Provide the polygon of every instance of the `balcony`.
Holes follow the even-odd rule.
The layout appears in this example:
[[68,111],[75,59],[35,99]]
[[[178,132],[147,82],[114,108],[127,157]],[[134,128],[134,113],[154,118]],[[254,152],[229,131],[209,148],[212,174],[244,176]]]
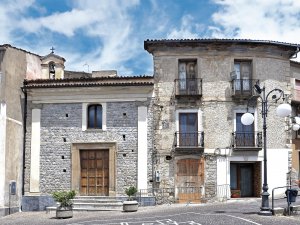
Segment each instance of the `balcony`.
[[232,135],[232,146],[234,150],[243,150],[258,151],[262,149],[262,132],[233,132]]
[[202,131],[198,132],[185,133],[181,132],[175,132],[175,149],[176,153],[187,153],[191,154],[196,153],[200,153],[201,150],[204,150],[204,132]]
[[175,96],[178,97],[201,97],[202,93],[202,79],[198,78],[193,78],[189,79],[175,79]]
[[257,80],[249,79],[234,79],[231,81],[232,91],[232,97],[237,99],[241,99],[248,98],[255,94],[253,90],[253,86],[256,82],[257,84]]

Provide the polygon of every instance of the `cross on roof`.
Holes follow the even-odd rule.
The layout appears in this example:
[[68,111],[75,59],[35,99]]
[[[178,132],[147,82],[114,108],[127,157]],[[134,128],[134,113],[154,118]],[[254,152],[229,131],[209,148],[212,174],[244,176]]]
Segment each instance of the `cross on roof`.
[[53,47],[50,49],[52,54],[53,53],[54,53],[55,48]]

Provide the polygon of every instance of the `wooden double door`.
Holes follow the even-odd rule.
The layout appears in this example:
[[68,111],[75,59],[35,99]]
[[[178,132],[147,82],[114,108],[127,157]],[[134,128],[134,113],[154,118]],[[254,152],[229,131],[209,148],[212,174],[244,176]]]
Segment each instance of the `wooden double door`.
[[80,195],[95,196],[93,195],[102,196],[109,196],[109,150],[104,150],[80,150],[80,166],[81,170],[80,191]]
[[202,186],[204,182],[204,160],[203,158],[199,159],[187,158],[185,159],[181,159],[177,161],[177,177],[176,181],[177,197],[179,201],[179,203],[194,202],[201,202],[202,192]]

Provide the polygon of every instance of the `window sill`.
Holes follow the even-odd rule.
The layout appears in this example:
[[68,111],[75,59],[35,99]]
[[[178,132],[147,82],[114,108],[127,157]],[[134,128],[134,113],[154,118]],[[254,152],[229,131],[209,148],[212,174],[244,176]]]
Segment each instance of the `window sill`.
[[82,131],[87,132],[102,132],[106,130],[101,129],[93,128],[89,128]]

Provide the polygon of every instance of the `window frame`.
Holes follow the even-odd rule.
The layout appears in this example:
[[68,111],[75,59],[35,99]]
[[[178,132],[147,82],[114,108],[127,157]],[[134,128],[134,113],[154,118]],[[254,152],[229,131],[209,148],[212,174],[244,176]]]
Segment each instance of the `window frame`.
[[[248,111],[248,112],[253,114],[254,118],[253,124],[254,140],[254,144],[256,147],[257,143],[256,132],[258,128],[257,123],[258,120],[257,115],[257,109],[251,109],[251,107]],[[233,123],[234,127],[234,132],[240,132],[237,129],[237,114],[243,114],[247,112],[247,110],[243,109],[236,109],[238,110],[234,110],[234,125]],[[243,126],[245,126],[244,124]]]
[[[82,106],[82,131],[94,131],[96,130],[103,131],[107,129],[106,124],[106,112],[107,104],[104,102],[94,102],[90,103],[83,103]],[[101,105],[102,107],[102,128],[89,128],[88,125],[88,112],[89,106],[93,106],[91,105]]]
[[[197,65],[197,59],[193,58],[189,59],[178,59],[178,70],[177,68],[178,76],[177,74],[178,82],[179,82],[178,85],[179,92],[184,93],[185,93],[190,90],[192,90],[192,86],[197,86],[198,68],[197,70],[198,63]],[[191,72],[189,68],[190,68],[192,64],[193,66],[193,72]]]
[[89,129],[102,129],[102,105],[100,104],[90,104],[87,108],[87,127]]

